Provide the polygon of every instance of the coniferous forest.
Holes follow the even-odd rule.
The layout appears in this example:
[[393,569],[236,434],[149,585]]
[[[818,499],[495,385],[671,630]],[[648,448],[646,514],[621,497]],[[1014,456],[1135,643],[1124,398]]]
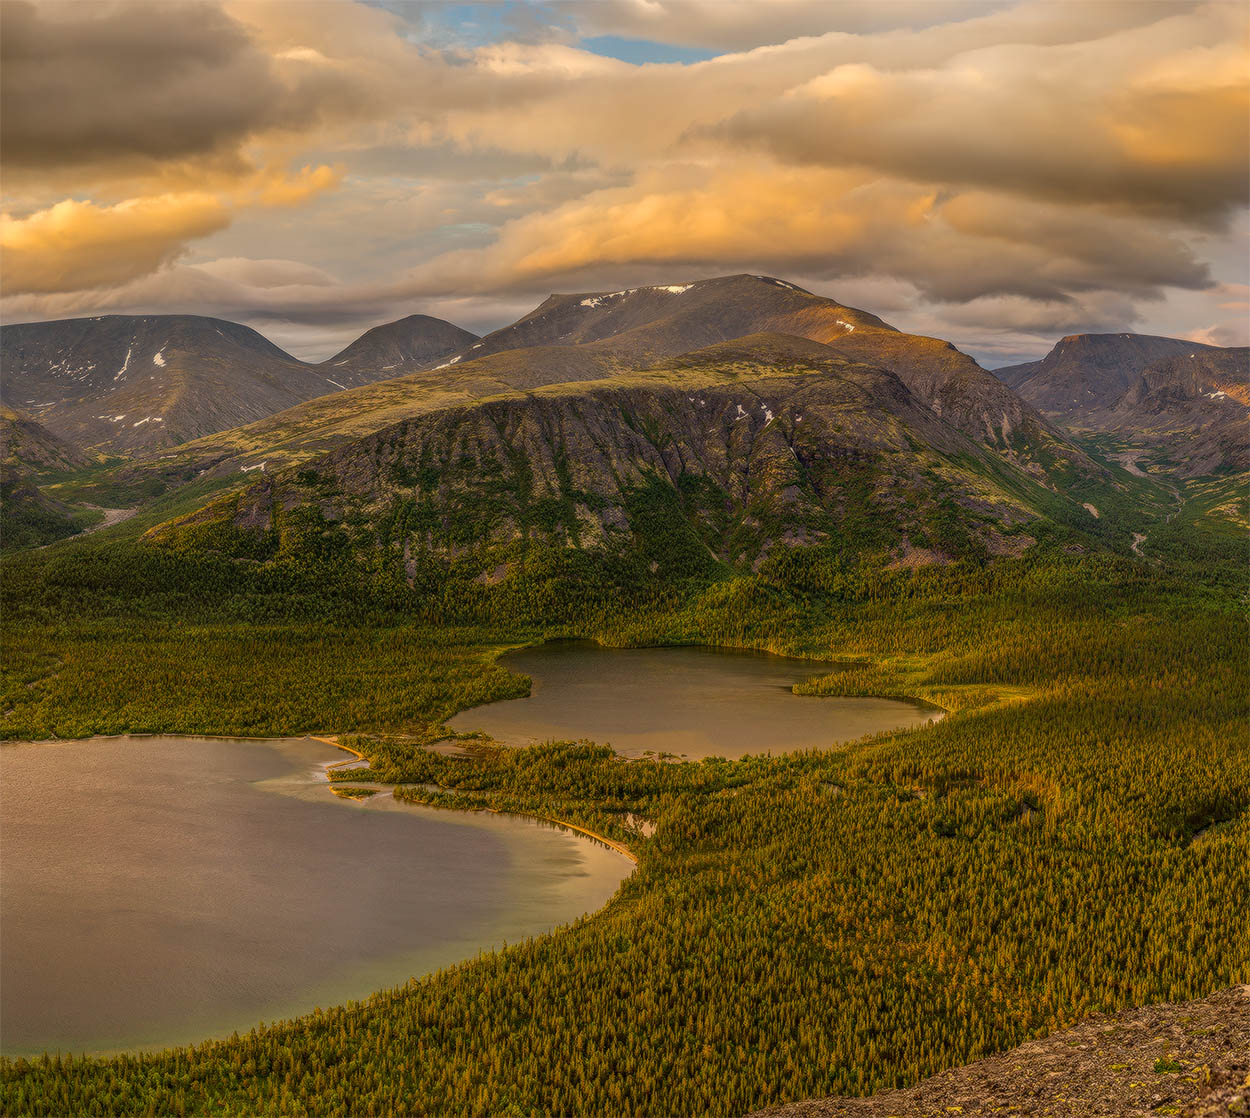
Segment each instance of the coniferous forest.
[[0,0],[0,763],[0,1117],[285,1115],[605,1118],[1250,1115],[1250,128],[1250,5],[1230,2],[739,0]]
[[[1026,558],[898,570],[813,547],[749,574],[721,567],[656,581],[641,558],[535,548],[517,553],[512,575],[486,590],[447,571],[410,592],[333,546],[258,565],[207,552],[177,552],[123,533],[12,557],[5,567],[6,735],[21,738],[155,731],[263,735],[337,731],[373,765],[343,776],[413,784],[403,795],[453,810],[501,810],[573,823],[630,849],[638,866],[606,908],[566,928],[349,1005],[185,1050],[95,1060],[62,1053],[0,1064],[5,1113],[739,1113],[785,1100],[902,1086],[1103,1010],[1198,997],[1250,977],[1245,901],[1250,892],[1250,768],[1242,668],[1247,635],[1242,542],[1198,514],[1157,522],[1142,557],[1058,540]],[[529,684],[493,662],[503,648],[569,635],[615,644],[697,643],[769,650],[830,660],[830,672],[803,685],[811,693],[913,696],[951,712],[934,726],[823,751],[722,761],[627,760],[590,741],[509,750],[470,740],[460,756],[427,749],[455,710],[524,692]]]

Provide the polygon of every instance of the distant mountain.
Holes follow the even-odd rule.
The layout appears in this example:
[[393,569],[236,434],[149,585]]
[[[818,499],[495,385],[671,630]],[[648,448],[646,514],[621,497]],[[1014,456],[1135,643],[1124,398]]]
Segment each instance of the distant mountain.
[[1183,476],[1197,476],[1224,470],[1250,470],[1250,349],[1202,349],[1193,354],[1170,357],[1151,364],[1110,410],[1093,415],[1086,420],[1109,432],[1128,435],[1157,447],[1161,458],[1176,465]]
[[76,446],[121,455],[137,455],[173,446],[201,436],[249,423],[308,399],[393,376],[385,366],[395,354],[443,354],[474,336],[448,324],[420,316],[383,328],[383,341],[362,337],[357,351],[337,364],[313,365],[296,360],[255,331],[233,322],[197,316],[115,316],[8,325],[0,333],[4,403],[31,414],[53,433]]
[[1070,418],[1113,406],[1147,367],[1162,359],[1195,355],[1200,352],[1219,348],[1174,338],[1134,334],[1084,334],[1065,337],[1041,360],[998,369],[994,374],[1045,414]]
[[697,350],[645,371],[497,393],[489,398],[452,402],[388,424],[289,469],[268,472],[247,488],[153,531],[155,540],[258,557],[335,536],[414,583],[430,561],[504,576],[518,546],[573,547],[601,555],[641,555],[658,577],[678,577],[712,561],[747,566],[803,546],[830,546],[840,553],[878,552],[906,563],[936,562],[961,554],[1016,554],[1033,544],[1029,525],[1055,517],[1092,526],[1096,520],[1083,501],[1108,478],[1084,456],[1072,453],[1038,477],[950,423],[889,370],[849,360],[822,343],[785,335],[757,334]]
[[554,295],[515,324],[488,335],[429,370],[309,402],[242,428],[206,437],[178,449],[166,463],[152,464],[172,480],[209,471],[219,474],[262,466],[271,470],[324,451],[404,418],[496,393],[626,374],[700,348],[758,333],[783,334],[821,343],[827,356],[838,356],[888,369],[938,415],[970,437],[1025,466],[1034,461],[1044,471],[1051,459],[1084,457],[998,379],[946,341],[903,333],[873,315],[810,293],[784,281],[752,275],[738,275],[684,284],[575,295]]
[[445,321],[425,315],[416,314],[371,329],[322,365],[326,375],[343,381],[343,387],[396,377],[430,367],[478,341],[478,336]]
[[889,369],[940,414],[972,436],[1009,446],[1022,423],[1032,427],[1035,418],[999,380],[947,341],[901,332],[875,315],[814,294],[780,279],[741,274],[681,284],[553,296],[515,323],[486,336],[458,357],[462,361],[506,350],[543,346],[588,346],[593,354],[636,368],[704,346],[759,332],[788,334],[821,342],[849,357]]
[[1250,469],[1250,350],[1209,346],[1178,339],[1131,334],[1071,336],[1062,340],[1043,360],[998,370],[996,374],[1045,414],[1075,430],[1117,434],[1156,451],[1156,458],[1174,467],[1182,476],[1194,476],[1224,469]]

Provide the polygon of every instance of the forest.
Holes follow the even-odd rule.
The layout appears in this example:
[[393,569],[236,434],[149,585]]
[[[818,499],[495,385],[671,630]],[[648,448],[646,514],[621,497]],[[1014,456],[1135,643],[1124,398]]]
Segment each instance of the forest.
[[[266,562],[163,548],[122,532],[5,560],[4,737],[25,738],[153,731],[267,735],[334,731],[372,760],[372,779],[422,784],[404,794],[446,808],[500,810],[574,823],[629,847],[639,865],[608,906],[568,927],[345,1006],[186,1049],[101,1059],[62,1054],[0,1063],[0,1110],[7,1114],[739,1113],[787,1100],[899,1087],[1102,1011],[1198,997],[1249,978],[1250,756],[1245,727],[1245,539],[1209,518],[1197,490],[1191,512],[1152,527],[1142,557],[1060,539],[1022,557],[903,570],[827,548],[798,549],[749,571],[693,563],[686,577],[649,578],[651,541],[611,560],[575,550],[516,549],[509,576],[490,587],[433,567],[412,589],[336,548],[302,549]],[[807,691],[918,696],[952,712],[935,725],[823,751],[688,763],[625,759],[592,742],[554,742],[517,751],[473,741],[461,757],[428,750],[454,711],[527,691],[528,682],[494,663],[502,649],[568,635],[621,644],[701,643],[799,654],[831,661]]]

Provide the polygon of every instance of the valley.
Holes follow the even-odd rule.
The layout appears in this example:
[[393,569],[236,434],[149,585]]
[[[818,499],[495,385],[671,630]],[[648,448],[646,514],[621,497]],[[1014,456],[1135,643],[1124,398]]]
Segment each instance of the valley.
[[[638,867],[596,913],[455,963],[372,997],[185,1047],[101,1057],[35,1056],[0,1062],[0,1104],[6,1112],[740,1113],[798,1100],[896,1090],[1107,1011],[1200,998],[1250,978],[1250,947],[1238,916],[1250,884],[1250,755],[1244,736],[1246,478],[1235,458],[1170,457],[1138,429],[1037,407],[958,350],[776,279],[742,277],[553,297],[515,324],[433,357],[396,324],[355,349],[361,376],[396,357],[430,366],[304,400],[245,423],[143,453],[59,445],[13,416],[13,467],[42,500],[137,510],[129,519],[81,537],[10,549],[3,562],[5,657],[0,732],[10,743],[141,734],[288,737],[331,732],[370,763],[330,774],[343,791],[387,790],[422,807],[557,819],[627,848]],[[660,737],[609,748],[623,723],[581,721],[578,707],[644,716],[641,734],[682,729],[677,667],[627,668],[715,655],[692,646],[731,651],[739,664],[799,657],[794,696],[771,674],[777,704],[876,709],[883,719],[814,738],[806,725],[774,750],[749,718],[754,675],[739,667],[720,735],[701,700],[698,748]],[[553,640],[603,645],[559,693]],[[555,697],[561,717],[518,731],[486,721],[492,709],[534,711]],[[1191,392],[1174,422],[1197,424],[1194,446],[1223,445]]]

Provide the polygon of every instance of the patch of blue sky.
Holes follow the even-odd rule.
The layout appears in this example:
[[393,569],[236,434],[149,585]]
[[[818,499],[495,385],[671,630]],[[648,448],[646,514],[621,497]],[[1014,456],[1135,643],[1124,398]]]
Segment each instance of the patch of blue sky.
[[724,51],[696,46],[668,44],[651,40],[608,35],[579,38],[572,8],[542,0],[503,0],[461,3],[450,0],[365,0],[401,17],[408,26],[407,38],[437,48],[469,49],[504,41],[539,42],[553,40],[576,44],[580,49],[635,65],[654,63],[694,63],[715,57]]
[[433,47],[467,49],[507,41],[541,41],[556,37],[567,38],[575,31],[569,14],[561,13],[559,4],[527,2],[523,0],[499,0],[495,2],[459,3],[440,0],[365,0],[374,6],[383,8],[401,17],[412,28],[407,38]]
[[578,45],[589,52],[637,65],[660,63],[674,63],[689,64],[713,58],[723,52],[712,49],[668,44],[642,39],[633,39],[610,35],[603,35],[582,39]]

